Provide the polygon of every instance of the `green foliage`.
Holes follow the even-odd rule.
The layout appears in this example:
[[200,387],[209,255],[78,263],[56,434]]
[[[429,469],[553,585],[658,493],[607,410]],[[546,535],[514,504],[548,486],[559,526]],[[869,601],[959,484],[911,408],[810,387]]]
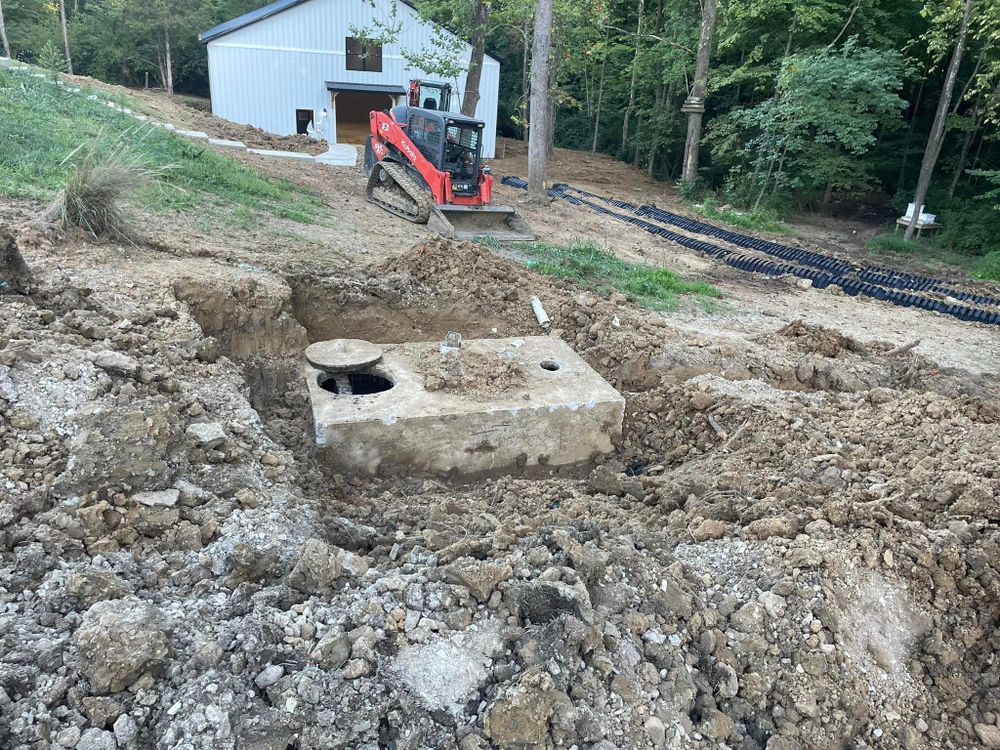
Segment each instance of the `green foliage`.
[[64,54],[52,39],[46,41],[39,53],[38,62],[40,67],[55,73],[66,72],[66,64]]
[[[244,206],[256,213],[265,212],[302,222],[317,222],[324,213],[319,198],[285,181],[269,179],[230,158],[199,146],[166,131],[138,125],[132,118],[88,98],[89,89],[76,94],[52,82],[0,69],[0,124],[0,194],[50,200],[62,189],[74,167],[73,155],[83,140],[94,140],[98,156],[110,154],[127,143],[126,155],[139,163],[155,167],[170,166],[156,186],[149,187],[139,195],[143,204],[151,208],[180,210],[203,206],[218,208],[220,217],[227,217],[233,206]],[[142,108],[136,101],[125,100],[128,106],[137,111]]]
[[872,178],[862,157],[876,144],[876,132],[879,126],[896,123],[905,103],[896,93],[901,85],[902,57],[898,53],[861,47],[854,38],[838,49],[827,48],[790,57],[785,61],[778,79],[776,95],[753,108],[735,112],[733,118],[747,136],[734,177],[738,195],[747,206],[759,207],[764,196],[780,192],[859,189],[868,185]]
[[741,228],[783,234],[790,234],[788,228],[780,222],[775,213],[765,208],[760,208],[747,212],[736,210],[726,206],[720,207],[717,200],[712,197],[706,197],[702,203],[694,206],[698,213],[708,218]]
[[976,261],[973,267],[973,275],[977,278],[994,281],[1000,281],[1000,251],[992,251]]
[[587,288],[605,292],[615,290],[627,295],[641,305],[658,310],[672,310],[677,307],[679,295],[693,295],[701,299],[722,297],[721,293],[709,283],[685,281],[675,273],[666,269],[628,263],[591,243],[579,243],[567,247],[540,244],[518,244],[517,250],[529,257],[528,266],[541,273],[573,282]]

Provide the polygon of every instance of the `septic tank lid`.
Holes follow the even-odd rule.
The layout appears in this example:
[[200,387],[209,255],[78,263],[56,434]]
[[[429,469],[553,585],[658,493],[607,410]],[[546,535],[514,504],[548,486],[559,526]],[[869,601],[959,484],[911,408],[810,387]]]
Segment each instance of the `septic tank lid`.
[[353,372],[365,369],[377,363],[382,357],[383,353],[380,347],[364,340],[350,339],[336,339],[312,344],[305,350],[305,357],[310,364],[318,369],[331,373],[342,372]]

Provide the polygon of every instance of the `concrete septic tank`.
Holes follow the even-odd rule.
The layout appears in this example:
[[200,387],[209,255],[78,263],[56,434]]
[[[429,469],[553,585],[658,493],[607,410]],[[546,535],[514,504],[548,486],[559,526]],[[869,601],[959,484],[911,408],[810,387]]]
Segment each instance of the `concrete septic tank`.
[[[348,372],[328,355],[333,351],[357,352],[358,341],[347,342],[348,348],[325,341],[311,346],[305,372],[314,418],[316,441],[335,470],[375,474],[385,472],[451,473],[463,475],[488,474],[533,467],[557,467],[587,462],[595,456],[611,452],[621,436],[625,399],[564,342],[551,336],[464,341],[459,351],[446,353],[438,342],[383,345],[381,358],[364,369]],[[482,381],[486,388],[451,387],[438,373],[461,371],[474,362],[478,373],[489,372],[494,363],[507,382]]]

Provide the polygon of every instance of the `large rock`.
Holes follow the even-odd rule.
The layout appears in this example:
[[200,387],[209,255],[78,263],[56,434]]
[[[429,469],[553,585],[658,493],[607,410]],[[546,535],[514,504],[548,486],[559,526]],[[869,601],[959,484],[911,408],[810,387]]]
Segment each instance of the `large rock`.
[[501,582],[510,578],[512,574],[512,567],[506,563],[475,560],[471,558],[462,558],[447,566],[444,570],[444,580],[449,583],[465,586],[479,602],[486,602],[497,585]]
[[548,724],[556,698],[553,680],[548,674],[535,666],[526,672],[515,686],[507,689],[486,711],[484,725],[486,735],[502,750],[529,750],[533,748],[541,748],[547,746]]
[[340,565],[335,549],[319,539],[314,538],[307,541],[300,556],[288,578],[288,585],[304,594],[319,594],[329,591],[333,581],[340,576]]
[[100,601],[119,598],[131,593],[131,588],[121,579],[111,573],[92,567],[88,567],[74,573],[70,578],[67,584],[67,593],[88,607]]
[[146,672],[156,672],[164,666],[168,652],[167,629],[164,616],[153,605],[131,598],[98,602],[87,611],[76,634],[77,668],[91,683],[91,692],[98,695],[116,693],[127,688]]
[[182,456],[178,419],[173,407],[161,397],[135,401],[126,408],[103,405],[94,405],[80,410],[74,418],[75,433],[69,443],[70,458],[63,474],[58,477],[53,489],[58,496],[67,497],[84,494],[105,485],[126,485],[135,490],[160,489],[168,485],[174,474],[172,463]]

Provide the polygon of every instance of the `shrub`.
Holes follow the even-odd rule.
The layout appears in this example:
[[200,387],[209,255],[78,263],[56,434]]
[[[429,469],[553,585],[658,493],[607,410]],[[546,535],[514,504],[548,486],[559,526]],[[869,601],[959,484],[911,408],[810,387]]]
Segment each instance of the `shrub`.
[[977,260],[973,267],[973,276],[980,279],[996,281],[1000,281],[1000,251],[993,251]]
[[106,152],[99,151],[97,139],[80,147],[81,157],[71,170],[60,193],[45,215],[48,220],[55,221],[65,228],[79,228],[97,237],[111,237],[115,239],[129,239],[127,221],[122,209],[122,201],[129,194],[145,186],[162,174],[163,169],[154,169],[145,165],[121,144]]

